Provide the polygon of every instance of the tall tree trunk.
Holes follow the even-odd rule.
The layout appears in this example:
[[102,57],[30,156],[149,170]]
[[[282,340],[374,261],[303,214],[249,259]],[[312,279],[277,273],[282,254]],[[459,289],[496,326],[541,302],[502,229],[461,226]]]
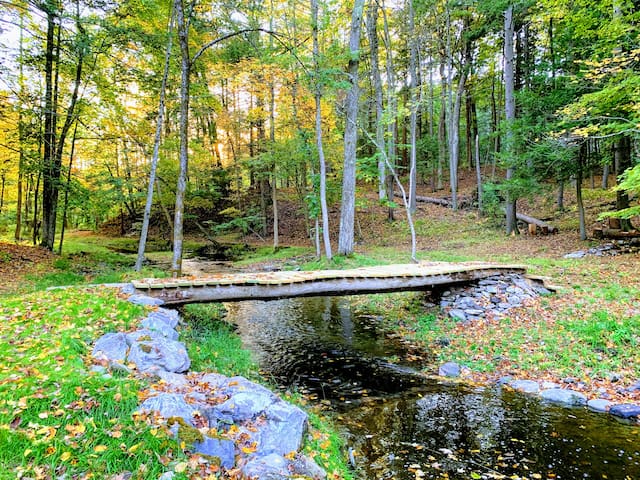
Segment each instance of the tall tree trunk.
[[[321,80],[319,60],[318,27],[318,0],[311,0],[312,22],[313,48],[313,56],[314,70],[316,74],[315,89],[315,127],[316,145],[319,159],[320,179],[320,202],[322,218],[322,231],[326,257],[329,262],[332,258],[332,250],[330,238],[329,219],[326,194],[326,164],[323,147],[322,118],[321,102],[322,98],[322,90],[323,86]],[[316,223],[316,232],[318,227]]]
[[[631,167],[631,145],[630,138],[625,135],[621,135],[616,141],[614,145],[614,157],[616,172],[616,177],[619,177],[625,170]],[[629,208],[630,204],[628,192],[624,190],[618,190],[616,193],[616,210],[621,210]],[[623,231],[628,231],[633,228],[630,219],[620,219],[621,227]]]
[[179,136],[180,140],[179,169],[176,191],[174,218],[173,252],[171,270],[172,277],[177,277],[182,274],[183,234],[184,200],[186,189],[188,166],[188,116],[189,112],[190,64],[188,30],[189,26],[184,11],[182,0],[175,0],[174,4],[179,41],[181,52],[181,76],[180,99],[180,115]]
[[360,35],[364,4],[364,0],[355,0],[352,15],[349,42],[349,54],[348,73],[350,86],[347,93],[346,106],[346,120],[344,138],[344,158],[341,211],[338,252],[342,255],[349,255],[353,253],[354,237],[355,202],[356,186],[356,159],[357,133],[357,120],[359,96],[358,73],[360,50]]
[[16,225],[14,233],[14,238],[17,243],[21,240],[22,232],[22,211],[23,191],[24,169],[25,157],[24,152],[26,140],[25,135],[25,128],[23,115],[25,95],[26,95],[24,72],[24,50],[23,46],[24,40],[23,36],[24,30],[24,18],[25,12],[21,9],[20,15],[19,36],[19,95],[18,117],[19,157],[17,187]]
[[474,142],[475,146],[474,151],[476,174],[477,189],[478,203],[478,212],[479,216],[483,216],[483,197],[482,176],[480,158],[479,135],[476,133]]
[[444,166],[447,162],[447,132],[446,128],[447,122],[447,110],[446,106],[447,90],[447,83],[443,80],[446,78],[445,74],[446,70],[445,68],[446,64],[444,54],[441,59],[439,68],[441,83],[440,98],[441,102],[438,129],[438,156],[436,172],[436,190],[443,190],[443,170]]
[[140,271],[143,264],[153,199],[154,186],[156,181],[157,168],[164,118],[166,87],[169,71],[173,37],[174,13],[176,9],[172,8],[168,29],[168,35],[163,75],[161,82],[159,104],[157,116],[153,150],[150,168],[149,180],[146,200],[136,262],[135,267],[135,271]]
[[583,144],[578,153],[578,166],[576,174],[576,194],[577,206],[579,217],[579,223],[580,239],[584,241],[587,239],[585,218],[585,213],[582,194],[583,170],[586,155],[585,148],[586,144]]
[[[47,16],[47,25],[45,55],[45,93],[44,116],[44,130],[43,175],[43,226],[42,245],[53,251],[53,242],[49,243],[49,230],[55,231],[56,216],[57,184],[55,161],[55,121],[56,115],[54,103],[54,60],[56,20],[57,16],[53,9],[53,5],[48,5],[50,9],[45,12]],[[34,227],[34,239],[36,237]]]
[[63,246],[64,236],[66,227],[68,208],[68,200],[71,183],[73,162],[75,151],[75,146],[77,135],[77,123],[76,121],[73,133],[71,143],[71,149],[69,159],[69,163],[66,182],[66,186],[64,196],[63,210],[61,230],[59,243],[58,254],[61,255]]
[[[397,140],[397,135],[396,120],[397,116],[396,79],[395,70],[393,60],[393,53],[389,24],[384,6],[381,9],[383,20],[383,27],[386,55],[385,68],[387,84],[387,118],[389,119],[387,125],[387,147],[385,165],[389,168],[395,169],[396,162]],[[386,197],[391,201],[394,197],[394,179],[392,175],[387,175]],[[388,221],[394,221],[394,208],[390,201],[388,209]]]
[[418,87],[417,76],[417,45],[415,29],[413,1],[408,0],[409,18],[409,47],[410,53],[409,66],[410,82],[409,86],[410,90],[410,144],[409,185],[409,208],[413,214],[416,209],[417,169],[417,120],[418,98],[417,91]]
[[[367,18],[367,30],[370,47],[371,69],[371,74],[374,91],[375,104],[376,143],[379,149],[386,150],[384,134],[385,129],[382,80],[379,67],[379,46],[377,30],[378,8],[378,3],[372,0],[369,4]],[[383,156],[383,152],[378,151],[377,157],[378,177],[378,195],[380,201],[386,198],[386,168]]]
[[[513,38],[514,32],[513,5],[509,5],[504,15],[504,72],[505,94],[505,117],[507,124],[507,131],[505,140],[507,153],[513,156],[514,152],[514,142],[513,125],[516,111],[514,90],[515,86],[514,81],[514,51]],[[511,192],[507,190],[505,211],[506,213],[506,231],[507,235],[518,234],[516,214],[516,200]],[[513,164],[510,158],[506,174],[507,182],[512,179],[515,173]]]

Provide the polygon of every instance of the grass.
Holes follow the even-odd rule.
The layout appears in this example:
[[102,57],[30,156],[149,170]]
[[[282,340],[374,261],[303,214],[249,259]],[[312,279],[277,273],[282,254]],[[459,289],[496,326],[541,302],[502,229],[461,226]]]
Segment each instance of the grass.
[[139,382],[130,377],[116,376],[105,377],[89,370],[85,360],[94,340],[106,331],[125,330],[132,326],[144,312],[142,308],[116,298],[114,291],[65,289],[4,299],[0,305],[0,397],[0,463],[3,467],[0,478],[103,478],[128,472],[136,479],[156,478],[167,469],[163,464],[149,459],[159,456],[181,458],[180,450],[167,434],[131,416],[138,404]]

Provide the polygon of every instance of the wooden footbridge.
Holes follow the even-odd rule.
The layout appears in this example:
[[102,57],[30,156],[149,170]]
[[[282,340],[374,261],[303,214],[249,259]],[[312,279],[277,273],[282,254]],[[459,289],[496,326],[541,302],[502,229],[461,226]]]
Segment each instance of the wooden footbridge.
[[403,291],[430,290],[438,286],[475,281],[498,274],[515,273],[526,273],[525,267],[517,265],[504,265],[485,263],[446,263],[423,262],[416,264],[389,265],[343,270],[259,272],[255,273],[228,273],[216,274],[204,277],[185,277],[177,279],[150,279],[131,282],[138,293],[161,299],[168,304],[250,300],[270,300],[295,297],[314,296],[347,295]]

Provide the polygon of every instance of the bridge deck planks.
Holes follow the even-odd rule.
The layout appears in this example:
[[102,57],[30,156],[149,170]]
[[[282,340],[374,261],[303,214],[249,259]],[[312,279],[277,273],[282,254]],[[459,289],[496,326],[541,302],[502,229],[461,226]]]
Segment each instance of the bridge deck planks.
[[343,295],[412,290],[428,290],[436,286],[473,281],[503,273],[526,273],[525,267],[518,265],[505,265],[486,263],[462,263],[423,262],[416,264],[389,265],[343,270],[293,271],[215,274],[204,277],[185,277],[178,279],[149,279],[132,281],[133,286],[138,292],[161,299],[168,304],[177,304],[224,301],[236,301],[252,299],[267,300],[302,296]]

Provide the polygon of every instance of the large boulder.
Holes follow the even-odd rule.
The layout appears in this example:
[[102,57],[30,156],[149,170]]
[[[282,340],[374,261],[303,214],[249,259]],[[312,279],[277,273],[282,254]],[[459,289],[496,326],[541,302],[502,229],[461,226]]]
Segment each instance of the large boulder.
[[174,340],[178,340],[178,334],[176,330],[172,327],[170,322],[163,318],[155,316],[152,314],[142,320],[141,324],[143,328],[152,331],[157,332],[168,338]]
[[452,362],[447,362],[439,367],[438,375],[445,377],[459,377],[461,373],[461,369],[458,363]]
[[150,340],[137,342],[132,345],[129,352],[128,361],[136,364],[138,370],[145,371],[157,366],[167,371],[179,373],[187,371],[190,366],[190,360],[185,347],[183,343],[167,339],[154,338]]
[[112,363],[124,364],[126,359],[129,346],[127,342],[127,336],[123,333],[107,333],[98,339],[95,344],[92,353],[93,357],[98,360],[105,360]]
[[235,446],[234,442],[228,439],[220,439],[204,436],[203,440],[195,442],[193,445],[195,452],[212,457],[220,459],[220,466],[229,469],[233,468],[235,465]]
[[256,417],[267,409],[278,398],[272,393],[266,394],[262,392],[253,392],[248,391],[235,394],[228,400],[214,408],[222,414],[230,416],[236,421],[250,420]]
[[286,455],[299,450],[302,444],[304,434],[306,433],[308,419],[307,414],[299,408],[280,400],[270,405],[264,412],[266,420],[265,424],[259,427],[259,448],[262,454],[271,453],[276,453],[280,455]]
[[140,294],[135,294],[130,296],[129,296],[127,300],[132,303],[137,305],[148,306],[159,306],[165,303],[163,300],[156,298]]
[[149,412],[156,411],[166,419],[177,417],[181,418],[188,424],[193,426],[193,417],[196,410],[193,406],[186,402],[185,398],[179,394],[172,394],[164,393],[147,399],[139,406],[139,410],[143,412]]
[[277,454],[273,453],[266,456],[260,456],[249,460],[242,470],[243,474],[248,478],[255,480],[281,480],[290,478],[290,473],[288,468],[289,464],[288,460]]

